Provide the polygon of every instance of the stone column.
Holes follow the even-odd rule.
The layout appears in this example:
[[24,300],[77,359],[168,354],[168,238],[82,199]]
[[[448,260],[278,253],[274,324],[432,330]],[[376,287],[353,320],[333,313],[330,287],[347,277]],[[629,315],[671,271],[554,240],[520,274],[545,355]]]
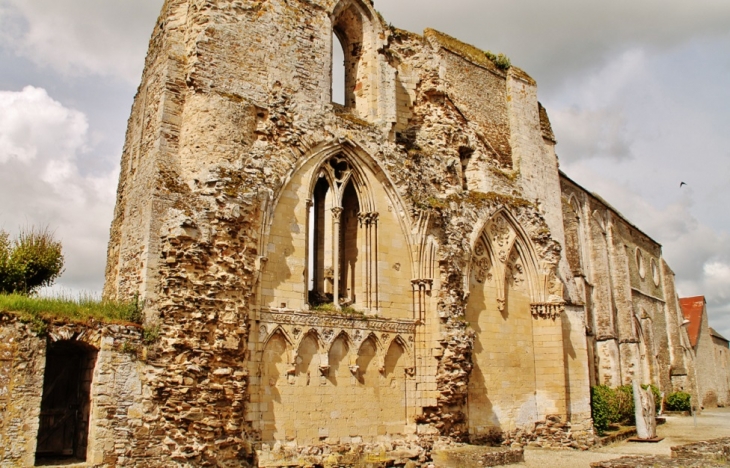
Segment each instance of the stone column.
[[342,207],[332,207],[333,223],[333,279],[334,283],[333,290],[333,300],[335,308],[340,309],[339,292],[340,268],[340,236],[341,232],[340,228],[341,216],[343,209]]

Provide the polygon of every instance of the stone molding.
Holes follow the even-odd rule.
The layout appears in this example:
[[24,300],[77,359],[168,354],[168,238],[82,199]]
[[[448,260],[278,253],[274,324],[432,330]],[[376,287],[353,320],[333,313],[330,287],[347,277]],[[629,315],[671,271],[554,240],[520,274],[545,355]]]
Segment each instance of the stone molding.
[[401,334],[415,334],[416,328],[416,322],[409,320],[389,320],[373,318],[352,318],[335,315],[329,315],[319,314],[315,312],[307,312],[288,310],[262,309],[259,318],[260,321],[274,324],[291,325],[298,325],[306,327],[319,327],[349,329],[357,329],[370,331],[387,332]]

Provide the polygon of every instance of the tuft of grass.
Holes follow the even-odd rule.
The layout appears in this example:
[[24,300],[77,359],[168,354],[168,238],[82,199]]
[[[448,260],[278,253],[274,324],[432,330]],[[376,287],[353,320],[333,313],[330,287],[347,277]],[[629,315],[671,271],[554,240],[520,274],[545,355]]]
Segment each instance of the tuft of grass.
[[355,315],[363,316],[363,313],[349,306],[345,306],[338,310],[333,303],[329,302],[316,305],[311,307],[311,310],[315,312],[322,312],[327,314],[346,315],[350,316]]
[[8,312],[18,314],[21,319],[31,324],[35,332],[44,335],[46,328],[45,323],[55,319],[60,319],[75,322],[84,322],[92,319],[107,322],[140,323],[142,318],[140,304],[136,297],[131,301],[113,301],[103,300],[91,294],[82,294],[75,298],[67,294],[62,293],[51,297],[42,297],[17,294],[0,294],[0,312]]

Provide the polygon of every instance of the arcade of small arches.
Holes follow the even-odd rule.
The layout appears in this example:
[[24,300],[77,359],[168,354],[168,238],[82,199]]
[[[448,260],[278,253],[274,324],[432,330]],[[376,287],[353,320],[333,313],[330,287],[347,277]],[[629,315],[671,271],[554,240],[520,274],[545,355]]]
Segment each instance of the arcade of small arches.
[[307,357],[310,361],[313,356],[306,356],[308,344],[316,344],[317,367],[321,377],[328,377],[331,369],[329,356],[343,346],[352,351],[348,353],[349,359],[347,366],[352,375],[359,378],[366,370],[361,368],[359,363],[364,351],[370,347],[375,351],[373,358],[377,371],[386,376],[393,369],[386,369],[388,355],[396,354],[404,357],[402,364],[403,371],[409,376],[415,375],[413,348],[414,334],[408,334],[358,329],[307,327],[299,325],[283,325],[272,323],[266,323],[259,326],[260,341],[264,344],[263,348],[265,354],[272,340],[283,339],[289,352],[283,357],[285,362],[291,366],[287,371],[287,376],[294,377],[302,370],[298,365]]

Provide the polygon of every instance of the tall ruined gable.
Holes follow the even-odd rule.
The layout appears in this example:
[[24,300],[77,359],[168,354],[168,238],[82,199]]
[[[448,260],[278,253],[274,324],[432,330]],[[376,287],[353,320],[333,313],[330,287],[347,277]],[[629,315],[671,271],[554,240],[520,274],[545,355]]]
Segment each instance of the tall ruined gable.
[[[142,81],[130,118],[109,253],[105,295],[120,298],[139,296],[149,326],[160,326],[160,339],[153,347],[149,364],[160,384],[150,395],[158,410],[156,433],[165,434],[163,455],[197,464],[238,463],[275,457],[268,449],[286,443],[291,457],[321,443],[371,447],[384,438],[409,447],[409,433],[476,441],[500,432],[511,436],[549,417],[573,420],[576,428],[587,428],[587,387],[568,388],[566,373],[586,367],[563,354],[564,341],[578,337],[564,331],[563,321],[580,319],[563,306],[575,291],[563,280],[570,268],[562,255],[564,240],[557,161],[536,96],[535,82],[515,66],[499,68],[486,53],[430,29],[421,36],[387,26],[366,0],[300,2],[167,0],[155,30]],[[332,41],[340,41],[345,52],[345,105],[331,102]]]

